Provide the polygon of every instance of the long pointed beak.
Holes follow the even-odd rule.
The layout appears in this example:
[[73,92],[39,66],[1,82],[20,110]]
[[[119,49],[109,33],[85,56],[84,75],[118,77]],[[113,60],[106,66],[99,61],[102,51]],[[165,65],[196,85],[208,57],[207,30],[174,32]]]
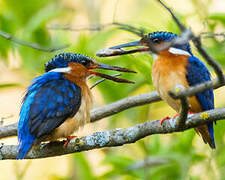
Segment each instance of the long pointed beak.
[[[149,51],[149,47],[145,46],[140,42],[142,41],[134,41],[132,42],[131,42],[115,46],[108,48],[103,49],[98,51],[96,54],[97,56],[102,57],[114,56],[121,55],[129,54],[134,53],[140,52]],[[141,46],[143,47],[129,50],[121,49],[123,48],[130,47],[134,47],[137,46]]]
[[95,64],[98,66],[94,69],[100,69],[113,70],[121,72],[137,73],[135,71],[125,68],[120,67],[118,66],[108,65],[100,63]]
[[[95,62],[93,65],[88,68],[88,69],[100,69],[113,70],[121,72],[137,73],[135,71],[125,68],[124,68],[117,66],[108,65],[100,63]],[[125,83],[133,83],[135,82],[124,79],[112,76],[97,72],[93,71],[91,71],[89,70],[89,73],[94,75],[97,76],[111,80],[116,82]]]
[[139,42],[141,41],[134,41],[132,42],[131,42],[119,45],[111,47],[109,48],[112,49],[120,49],[126,47],[140,46],[141,46],[143,45]]
[[111,80],[115,82],[122,83],[129,83],[133,84],[136,82],[128,80],[121,78],[116,77],[101,73],[93,71],[89,71],[90,73],[96,76],[97,76],[107,79]]

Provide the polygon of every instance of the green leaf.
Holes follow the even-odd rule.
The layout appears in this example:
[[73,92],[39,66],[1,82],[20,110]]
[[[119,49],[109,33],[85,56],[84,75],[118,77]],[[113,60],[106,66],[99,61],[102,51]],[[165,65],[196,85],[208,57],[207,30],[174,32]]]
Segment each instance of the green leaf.
[[86,153],[75,153],[73,156],[73,164],[75,176],[74,179],[81,179],[96,180],[96,179],[93,174],[92,171],[91,167],[90,167],[89,163],[84,154]]
[[16,87],[21,85],[20,84],[14,83],[8,83],[4,84],[0,84],[0,89],[12,87]]
[[220,22],[221,23],[225,26],[225,14],[223,13],[213,13],[215,14],[211,14],[208,18],[208,19]]

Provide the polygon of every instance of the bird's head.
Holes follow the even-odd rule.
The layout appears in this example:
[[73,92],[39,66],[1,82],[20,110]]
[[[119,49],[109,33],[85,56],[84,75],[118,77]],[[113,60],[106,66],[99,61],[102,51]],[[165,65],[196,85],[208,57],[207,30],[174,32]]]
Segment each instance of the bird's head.
[[[178,35],[170,32],[158,31],[147,34],[138,41],[135,41],[119,45],[101,50],[96,53],[96,55],[101,57],[112,56],[127,54],[130,54],[138,52],[148,52],[152,54],[160,53],[160,47],[162,47],[164,43],[165,44],[170,42],[174,40],[178,37]],[[193,55],[192,54],[189,43],[185,43],[187,44],[175,44],[171,46],[170,46],[166,49],[161,48],[164,52],[164,50],[168,50],[174,53],[179,53],[183,52],[185,54]],[[127,50],[123,49],[128,47],[138,47],[140,48],[131,49]],[[153,50],[154,49],[157,51],[153,52]]]
[[124,68],[116,66],[107,65],[105,64],[99,63],[93,59],[87,56],[75,53],[64,53],[56,55],[53,59],[52,59],[45,64],[45,71],[47,72],[51,71],[52,72],[57,72],[64,73],[68,76],[73,77],[71,78],[85,79],[91,76],[97,76],[105,78],[113,81],[120,82],[128,83],[132,83],[134,82],[124,79],[115,77],[101,73],[93,71],[91,70],[94,69],[100,69],[113,70],[123,72],[130,72],[134,73],[136,72],[125,68]]

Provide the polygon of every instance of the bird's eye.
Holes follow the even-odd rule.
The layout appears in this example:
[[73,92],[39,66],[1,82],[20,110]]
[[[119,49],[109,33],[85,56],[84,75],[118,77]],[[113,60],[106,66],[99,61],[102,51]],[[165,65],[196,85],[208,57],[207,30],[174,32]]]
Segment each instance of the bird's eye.
[[90,63],[90,61],[86,60],[81,60],[81,64],[84,66],[88,66]]
[[157,38],[156,38],[151,41],[154,43],[159,43],[161,41]]

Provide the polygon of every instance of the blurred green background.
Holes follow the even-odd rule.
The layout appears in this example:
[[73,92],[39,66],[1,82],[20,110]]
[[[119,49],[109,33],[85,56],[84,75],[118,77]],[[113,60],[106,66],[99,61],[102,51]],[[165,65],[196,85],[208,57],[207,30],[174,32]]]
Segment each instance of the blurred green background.
[[[139,28],[144,28],[149,32],[160,30],[170,31],[179,34],[179,30],[166,11],[154,0],[57,0],[0,0],[0,30],[24,42],[33,43],[46,48],[56,48],[69,44],[67,48],[52,52],[42,51],[21,45],[0,36],[0,100],[0,117],[13,116],[4,120],[4,125],[17,121],[21,101],[23,93],[30,80],[44,72],[44,64],[56,54],[62,52],[74,52],[85,54],[105,63],[123,66],[136,70],[138,74],[124,74],[123,77],[136,81],[136,85],[118,84],[108,81],[99,85],[92,90],[95,102],[95,107],[110,103],[128,96],[154,91],[151,79],[151,73],[152,57],[146,54],[139,54],[108,58],[95,58],[95,52],[103,48],[139,39],[137,35],[121,30],[116,26],[110,25],[113,21],[132,25]],[[217,149],[212,151],[193,130],[166,135],[155,135],[144,139],[132,144],[114,148],[107,148],[40,160],[4,161],[0,162],[0,179],[49,179],[53,180],[88,179],[113,179],[131,180],[146,179],[189,179],[193,180],[204,179],[225,179],[225,123],[221,120],[215,127],[215,136]],[[183,23],[191,27],[194,32],[199,34],[205,32],[216,33],[225,32],[225,0],[171,0],[165,2],[172,8]],[[115,128],[126,128],[145,121],[159,119],[176,113],[163,102],[160,102],[131,109],[84,127],[78,134],[80,136],[103,130]],[[203,44],[210,54],[224,67],[225,63],[225,36],[211,37],[207,34],[203,34]],[[221,88],[215,91],[215,99],[216,107],[224,107],[225,103],[224,98],[225,89]],[[157,162],[138,168],[133,167],[138,162],[146,162],[148,158]],[[17,143],[16,138],[11,138],[3,141],[7,144]],[[98,79],[90,79],[89,85],[93,84]],[[194,55],[200,56],[193,47]]]

